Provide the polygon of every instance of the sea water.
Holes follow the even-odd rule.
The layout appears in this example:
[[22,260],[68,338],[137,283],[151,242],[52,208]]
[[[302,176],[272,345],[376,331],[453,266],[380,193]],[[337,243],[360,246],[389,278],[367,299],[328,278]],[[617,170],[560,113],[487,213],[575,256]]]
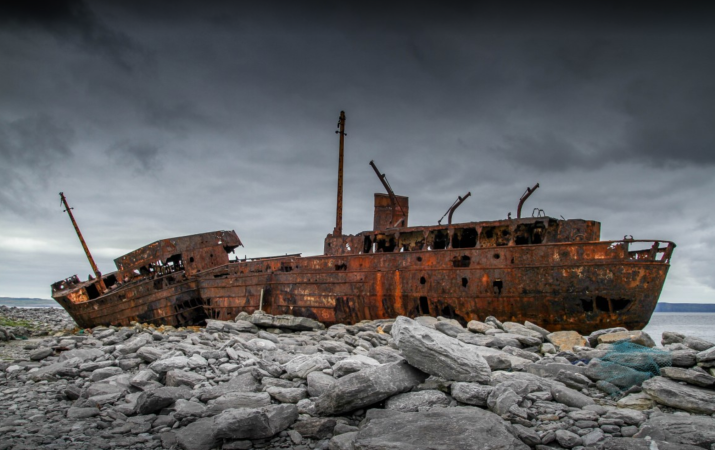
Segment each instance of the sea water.
[[662,332],[667,331],[676,332],[691,336],[700,338],[715,343],[715,313],[654,313],[651,318],[648,324],[643,330],[651,336],[658,346],[661,346]]

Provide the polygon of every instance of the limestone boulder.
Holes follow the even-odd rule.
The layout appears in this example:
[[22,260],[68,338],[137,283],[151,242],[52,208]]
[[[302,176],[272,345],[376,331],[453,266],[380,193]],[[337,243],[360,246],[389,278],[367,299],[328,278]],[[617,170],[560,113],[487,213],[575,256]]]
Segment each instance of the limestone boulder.
[[656,345],[652,338],[644,331],[622,331],[618,332],[600,335],[598,338],[598,344],[612,344],[621,341],[626,340],[636,344],[651,348],[656,346]]
[[270,405],[271,403],[271,397],[269,393],[265,392],[258,393],[244,392],[230,392],[208,402],[207,407],[207,414],[215,415],[229,409],[242,408],[258,408]]
[[467,329],[473,333],[478,333],[483,334],[487,331],[495,328],[493,325],[478,321],[474,320],[467,323]]
[[286,377],[293,379],[299,378],[300,379],[305,379],[310,372],[317,371],[321,371],[324,369],[330,368],[330,365],[326,359],[320,355],[314,354],[316,355],[300,355],[292,359],[287,363],[283,367],[286,372]]
[[494,387],[492,386],[483,385],[476,383],[456,382],[451,384],[451,394],[454,399],[462,403],[477,406],[487,406],[488,399]]
[[402,412],[416,412],[421,408],[438,406],[445,407],[450,406],[451,400],[444,392],[437,390],[421,390],[423,391],[409,392],[395,395],[385,401],[385,409],[396,410]]
[[617,405],[618,408],[628,409],[639,410],[643,411],[652,409],[655,404],[654,400],[647,394],[642,392],[628,395],[618,400]]
[[628,332],[627,328],[619,327],[597,330],[590,334],[587,338],[591,347],[596,347],[598,344],[598,337],[607,334],[615,333],[620,332]]
[[468,332],[468,330],[458,324],[454,324],[446,321],[438,321],[434,326],[436,330],[441,332],[451,337],[456,337],[458,334]]
[[623,437],[617,438],[611,437],[603,441],[600,448],[603,450],[665,450],[702,450],[702,447],[684,444],[680,444],[662,441],[660,440],[650,440],[634,438],[627,438]]
[[472,450],[494,449],[507,450],[529,450],[528,446],[512,435],[507,429],[504,422],[499,416],[481,408],[470,407],[435,408],[425,412],[412,412],[404,413],[391,411],[379,418],[371,419],[365,427],[358,431],[354,443],[355,450],[385,450],[389,449]]
[[427,378],[426,374],[404,362],[398,362],[377,366],[373,366],[340,378],[327,388],[323,394],[316,401],[316,411],[322,415],[331,415],[340,414],[371,405],[399,393],[405,392],[420,384]]
[[662,377],[654,377],[644,382],[642,386],[643,390],[657,402],[672,407],[695,413],[706,414],[715,414],[715,391],[698,387],[687,385],[683,385],[675,381]]
[[399,316],[393,326],[392,335],[395,344],[400,350],[407,361],[413,366],[429,374],[439,376],[449,380],[488,383],[491,375],[491,370],[483,357],[466,344],[435,330],[425,327],[406,317]]
[[715,387],[715,377],[709,375],[698,371],[675,367],[665,367],[660,370],[661,375],[676,381],[683,381],[691,385],[709,388]]
[[709,448],[715,441],[715,418],[703,416],[684,416],[669,414],[653,414],[641,427],[635,438],[645,438],[649,436],[654,440],[665,441],[675,444],[699,446],[701,448]]
[[265,313],[261,311],[255,311],[252,315],[242,312],[235,319],[237,323],[240,321],[247,321],[255,325],[266,328],[289,329],[287,330],[301,331],[322,330],[326,327],[321,323],[315,320],[305,317],[298,317],[290,315],[273,315]]
[[696,354],[696,358],[699,365],[705,367],[715,367],[715,346],[706,350],[700,352]]
[[137,399],[137,412],[142,415],[150,414],[161,410],[161,409],[171,405],[179,399],[187,400],[192,397],[191,390],[185,387],[163,387],[148,391],[142,392]]
[[251,408],[229,409],[214,418],[212,429],[215,437],[221,439],[231,439],[236,440],[269,438],[279,433],[295,423],[298,417],[298,410],[296,406],[291,404],[283,404],[279,405],[272,405],[261,408]]
[[588,341],[576,331],[559,331],[557,332],[551,333],[546,336],[547,341],[555,346],[561,351],[572,351],[574,346],[585,346]]

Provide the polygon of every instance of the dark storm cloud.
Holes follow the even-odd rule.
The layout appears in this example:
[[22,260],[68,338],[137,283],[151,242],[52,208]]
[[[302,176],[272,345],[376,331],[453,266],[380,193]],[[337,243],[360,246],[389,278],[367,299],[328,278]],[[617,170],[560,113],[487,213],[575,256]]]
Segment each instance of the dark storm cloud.
[[159,172],[163,166],[159,158],[160,152],[159,147],[153,144],[123,141],[114,145],[107,150],[107,155],[117,167],[133,167],[140,172],[146,173],[149,172]]
[[24,214],[33,208],[35,185],[44,185],[52,175],[55,167],[72,156],[71,146],[75,133],[67,124],[46,114],[39,113],[12,121],[0,121],[0,205],[18,214]]
[[[712,190],[713,94],[715,40],[711,13],[670,9],[571,5],[551,9],[535,2],[520,4],[353,3],[174,1],[131,0],[119,2],[54,2],[43,11],[2,4],[0,24],[0,86],[6,86],[0,105],[2,167],[19,181],[0,183],[3,199],[31,196],[50,212],[37,221],[0,213],[0,226],[11,239],[0,237],[0,252],[8,247],[37,260],[35,248],[51,248],[61,260],[81,250],[57,202],[57,191],[66,192],[104,272],[112,266],[111,258],[157,239],[220,228],[237,229],[250,257],[290,252],[321,253],[323,233],[331,230],[335,212],[336,120],[341,108],[348,114],[344,226],[351,233],[371,228],[372,194],[384,190],[367,163],[373,158],[398,194],[410,196],[412,225],[434,224],[458,195],[473,194],[455,214],[459,221],[506,218],[527,185],[542,184],[524,209],[543,208],[551,215],[602,220],[605,239],[631,234],[675,240],[679,245],[670,275],[684,284],[713,260],[696,248],[713,237],[706,229],[715,218],[707,212],[703,224],[683,231],[696,199],[709,199]],[[41,170],[5,149],[23,147],[16,122],[28,119],[59,137],[33,144],[27,132],[28,154],[52,163],[53,171]],[[66,276],[71,264],[47,263],[50,281]],[[697,289],[713,280],[704,275]]]
[[81,0],[9,0],[0,2],[0,28],[23,29],[37,29],[42,30],[54,36],[61,41],[71,42],[86,51],[106,57],[125,70],[131,70],[133,63],[132,59],[140,49],[126,34],[112,29],[99,19],[87,3]]

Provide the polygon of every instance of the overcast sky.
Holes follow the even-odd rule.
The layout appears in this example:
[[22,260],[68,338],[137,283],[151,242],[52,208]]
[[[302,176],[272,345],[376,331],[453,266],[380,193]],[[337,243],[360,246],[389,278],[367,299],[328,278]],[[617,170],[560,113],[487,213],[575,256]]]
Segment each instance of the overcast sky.
[[307,5],[296,2],[246,8],[239,2],[162,2],[0,1],[0,296],[50,298],[50,284],[77,273],[83,280],[91,270],[57,194],[63,190],[102,272],[114,271],[113,258],[161,238],[234,228],[246,246],[237,250],[241,257],[292,253],[321,254],[323,238],[334,228],[338,138],[334,132],[340,110],[347,112],[344,232],[356,233],[372,227],[372,195],[383,188],[368,164],[373,158],[398,195],[410,196],[410,224],[434,225],[459,194],[473,193],[455,214],[454,221],[497,220],[513,212],[526,186],[542,185],[523,208],[529,215],[535,206],[556,217],[600,220],[603,240],[623,238],[673,240],[677,245],[661,302],[715,302],[715,16],[711,10],[623,9],[560,10],[514,4],[499,8],[405,4],[390,7],[362,2],[359,10],[336,2]]

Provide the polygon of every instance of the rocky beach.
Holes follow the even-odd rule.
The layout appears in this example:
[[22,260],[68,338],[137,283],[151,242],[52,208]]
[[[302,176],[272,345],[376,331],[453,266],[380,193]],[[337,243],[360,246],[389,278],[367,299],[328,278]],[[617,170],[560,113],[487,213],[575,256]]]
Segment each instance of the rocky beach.
[[386,450],[391,449],[475,449],[674,450],[715,449],[715,343],[671,331],[664,334],[660,350],[646,333],[618,328],[597,331],[586,337],[574,331],[550,332],[533,323],[502,322],[493,317],[463,325],[447,318],[422,317],[372,321],[328,327],[308,318],[243,313],[232,322],[208,320],[206,327],[174,328],[135,324],[131,327],[101,327],[79,330],[64,310],[49,308],[28,309],[0,307],[0,449],[270,449]]

